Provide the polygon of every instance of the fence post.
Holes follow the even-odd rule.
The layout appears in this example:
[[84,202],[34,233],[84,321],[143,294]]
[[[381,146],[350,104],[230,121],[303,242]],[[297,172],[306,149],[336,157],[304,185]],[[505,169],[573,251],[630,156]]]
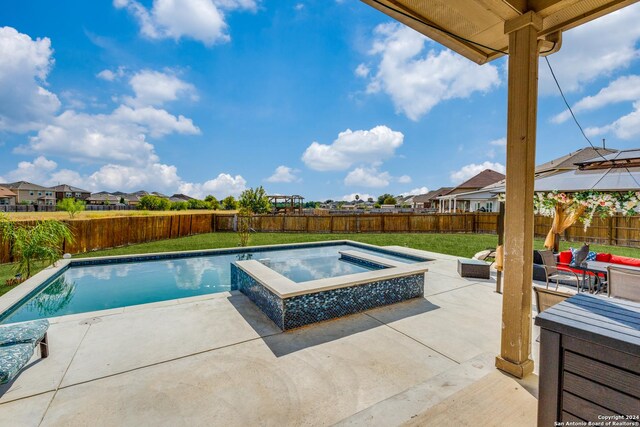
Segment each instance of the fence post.
[[329,233],[333,233],[334,231],[334,216],[331,216],[330,214],[330,222]]
[[407,231],[410,232],[412,231],[411,224],[411,215],[413,214],[408,214],[407,217]]
[[381,232],[385,233],[383,232],[387,231],[385,229],[385,215],[383,214],[381,214]]

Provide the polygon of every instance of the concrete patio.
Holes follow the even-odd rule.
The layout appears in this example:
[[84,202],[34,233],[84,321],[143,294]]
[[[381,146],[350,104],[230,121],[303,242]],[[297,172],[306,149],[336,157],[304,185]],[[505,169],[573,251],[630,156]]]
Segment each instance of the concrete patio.
[[[331,425],[337,423],[348,425],[430,425],[439,425],[455,411],[457,425],[478,423],[478,417],[455,408],[463,402],[468,411],[482,412],[487,425],[505,425],[501,422],[516,419],[519,425],[535,425],[537,377],[531,376],[519,383],[494,369],[494,359],[500,348],[501,296],[495,292],[495,280],[463,279],[456,273],[456,257],[418,251],[434,260],[427,274],[423,298],[283,333],[243,295],[235,292],[55,318],[49,331],[51,353],[48,359],[35,358],[16,380],[0,389],[0,425],[22,426],[117,425]],[[496,402],[496,408],[507,402],[511,413],[494,412],[478,399]],[[482,394],[476,389],[486,387],[505,391],[505,399],[519,399],[501,402],[494,393]],[[535,342],[533,358],[538,359]]]

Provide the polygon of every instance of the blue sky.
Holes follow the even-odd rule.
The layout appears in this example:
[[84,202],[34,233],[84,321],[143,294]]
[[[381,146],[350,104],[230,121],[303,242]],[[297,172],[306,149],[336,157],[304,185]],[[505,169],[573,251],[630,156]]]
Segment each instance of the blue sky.
[[[4,0],[0,24],[0,181],[27,180],[47,185],[66,183],[93,190],[185,192],[194,196],[239,194],[246,187],[264,185],[270,193],[301,194],[308,199],[349,199],[353,194],[377,196],[382,193],[415,193],[456,184],[487,167],[505,171],[506,59],[479,67],[356,0],[197,0],[33,1]],[[564,34],[562,51],[549,57],[569,100],[594,143],[622,149],[640,146],[640,6],[636,5]],[[566,117],[564,105],[541,59],[537,162],[541,163],[587,145],[574,123]]]

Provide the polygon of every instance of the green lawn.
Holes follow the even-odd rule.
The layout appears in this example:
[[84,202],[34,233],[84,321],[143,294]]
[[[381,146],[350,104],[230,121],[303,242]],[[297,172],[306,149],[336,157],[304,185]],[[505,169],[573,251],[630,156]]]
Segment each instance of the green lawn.
[[[453,255],[467,257],[473,256],[476,252],[493,247],[497,244],[497,236],[493,235],[473,234],[406,234],[402,233],[392,234],[316,234],[259,233],[251,235],[250,245],[258,245],[292,243],[347,239],[381,246],[396,245]],[[211,233],[175,239],[139,244],[120,248],[98,251],[77,255],[73,257],[92,257],[110,255],[121,255],[143,253],[237,247],[239,239],[236,233]],[[627,248],[592,244],[591,249],[597,252],[607,252],[625,256],[640,258],[640,248]],[[3,285],[6,279],[13,276],[10,264],[0,265],[0,295],[6,292],[11,288]],[[567,249],[571,246],[578,247],[580,243],[561,242],[561,250]],[[537,239],[534,244],[537,249],[543,248],[543,239]]]

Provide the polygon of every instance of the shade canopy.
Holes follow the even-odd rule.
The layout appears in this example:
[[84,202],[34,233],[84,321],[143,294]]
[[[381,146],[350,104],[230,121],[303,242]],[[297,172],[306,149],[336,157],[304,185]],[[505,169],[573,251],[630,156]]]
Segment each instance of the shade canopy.
[[562,32],[633,3],[638,0],[360,0],[473,61],[480,64],[486,63],[503,55],[509,51],[508,37],[505,33],[505,23],[529,11],[535,12],[542,20],[542,28],[537,37],[542,41],[539,47],[541,54],[548,54],[559,50]]

